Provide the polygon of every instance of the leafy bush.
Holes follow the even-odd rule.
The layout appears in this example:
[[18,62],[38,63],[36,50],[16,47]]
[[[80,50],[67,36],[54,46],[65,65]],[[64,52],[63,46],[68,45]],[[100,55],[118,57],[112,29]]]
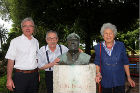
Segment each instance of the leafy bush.
[[9,93],[8,89],[6,87],[6,75],[5,75],[1,77],[0,78],[0,92],[7,93]]

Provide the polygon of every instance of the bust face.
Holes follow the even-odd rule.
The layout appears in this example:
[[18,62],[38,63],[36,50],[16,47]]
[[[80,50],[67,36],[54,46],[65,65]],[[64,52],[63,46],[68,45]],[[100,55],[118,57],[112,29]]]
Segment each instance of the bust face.
[[72,39],[68,40],[68,46],[69,50],[78,50],[79,46],[79,40],[75,39]]

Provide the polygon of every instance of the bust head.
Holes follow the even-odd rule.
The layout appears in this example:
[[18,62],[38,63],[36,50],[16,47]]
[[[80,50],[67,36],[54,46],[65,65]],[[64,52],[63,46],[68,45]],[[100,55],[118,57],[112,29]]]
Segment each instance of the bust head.
[[59,64],[62,65],[85,65],[89,63],[90,56],[84,53],[80,52],[79,53],[79,48],[80,38],[77,34],[73,33],[72,33],[67,36],[67,40],[69,51],[68,52],[63,54],[60,56],[59,55],[60,60]]
[[76,34],[74,33],[72,33],[68,35],[67,38],[68,46],[69,50],[78,50],[80,41],[80,37]]

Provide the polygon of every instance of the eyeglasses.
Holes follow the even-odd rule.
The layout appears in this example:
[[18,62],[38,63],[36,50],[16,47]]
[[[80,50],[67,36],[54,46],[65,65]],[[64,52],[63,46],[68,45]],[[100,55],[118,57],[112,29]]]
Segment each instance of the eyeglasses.
[[104,33],[105,36],[110,36],[114,35],[114,33]]
[[35,27],[32,25],[24,25],[21,27]]
[[54,38],[48,37],[47,40],[50,41],[52,40],[55,41],[57,40],[57,37],[52,37]]

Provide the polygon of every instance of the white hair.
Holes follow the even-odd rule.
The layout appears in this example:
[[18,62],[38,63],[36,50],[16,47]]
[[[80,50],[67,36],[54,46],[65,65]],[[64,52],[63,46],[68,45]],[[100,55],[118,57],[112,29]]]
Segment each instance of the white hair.
[[117,29],[116,26],[110,23],[104,23],[102,27],[101,28],[100,32],[103,37],[105,29],[111,29],[116,37],[117,33]]

